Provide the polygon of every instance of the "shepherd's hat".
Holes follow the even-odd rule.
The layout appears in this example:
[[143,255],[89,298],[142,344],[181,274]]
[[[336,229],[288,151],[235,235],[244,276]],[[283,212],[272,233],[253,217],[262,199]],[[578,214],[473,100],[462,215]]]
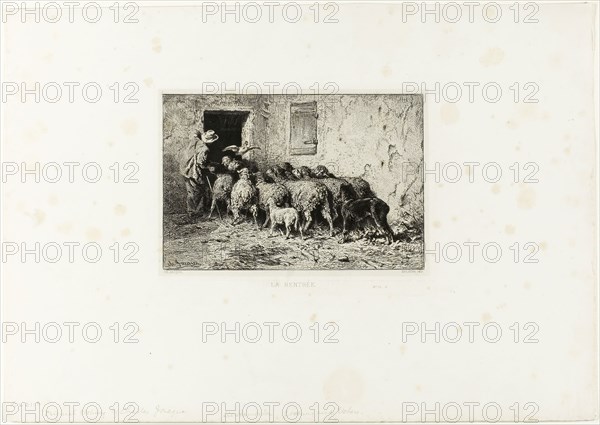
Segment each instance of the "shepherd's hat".
[[207,130],[207,131],[203,133],[199,132],[197,134],[200,139],[206,144],[210,144],[213,143],[219,139],[219,136],[212,130]]

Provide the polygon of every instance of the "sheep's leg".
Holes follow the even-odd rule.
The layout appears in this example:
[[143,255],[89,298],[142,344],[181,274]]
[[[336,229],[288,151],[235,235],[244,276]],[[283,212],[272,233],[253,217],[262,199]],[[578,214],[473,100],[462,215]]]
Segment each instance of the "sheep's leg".
[[290,234],[291,230],[291,225],[290,223],[286,223],[286,231],[285,238],[288,239],[289,239]]
[[272,221],[270,229],[270,232],[269,237],[272,237],[274,232],[275,226],[276,225],[274,221]]
[[295,231],[300,233],[301,239],[301,240],[305,239],[303,237],[303,233],[302,226],[300,222],[300,215],[298,214],[297,213],[295,219],[294,223],[294,227]]
[[263,228],[269,227],[268,226],[270,222],[270,215],[266,215],[268,216],[265,219],[265,223],[264,221]]
[[213,197],[211,205],[209,214],[207,218],[209,219],[211,218],[217,203],[217,199],[214,197]]
[[231,212],[233,215],[233,212],[231,208],[231,203],[229,199],[226,199],[226,205],[225,218]]
[[338,208],[337,206],[333,206],[335,207],[331,208],[332,214],[332,221],[334,221],[341,215],[338,212]]
[[266,228],[268,225],[270,221],[270,207],[266,206],[268,207],[265,207],[266,216],[265,220],[263,224],[263,228]]
[[239,208],[235,207],[233,207],[232,210],[233,215],[233,219],[232,224],[236,225],[240,217],[239,216]]
[[343,223],[342,234],[341,238],[340,243],[344,243],[347,241],[348,231],[348,225],[350,224],[350,220],[349,216],[345,215],[342,216],[343,220]]
[[252,205],[250,208],[250,212],[252,213],[253,218],[257,231],[259,228],[257,217],[258,209],[256,205]]
[[310,211],[304,211],[304,215],[305,219],[304,229],[305,231],[309,229],[311,224],[312,224],[313,218],[312,220],[312,215]]
[[378,215],[377,214],[373,214],[373,218],[378,230],[382,231],[385,235],[388,244],[391,244],[393,241],[393,232],[389,226],[385,217],[378,217]]
[[392,244],[394,240],[394,236],[393,232],[386,220],[386,222],[383,224],[385,233],[388,237],[388,243],[391,244]]
[[329,212],[327,207],[323,207],[321,211],[322,216],[325,218],[329,225],[330,231],[330,236],[331,238],[334,234],[333,221],[330,212]]

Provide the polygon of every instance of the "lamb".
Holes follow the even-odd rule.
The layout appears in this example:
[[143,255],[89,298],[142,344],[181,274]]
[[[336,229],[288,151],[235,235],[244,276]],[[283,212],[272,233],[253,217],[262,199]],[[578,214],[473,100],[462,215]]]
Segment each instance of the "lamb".
[[210,219],[212,215],[214,210],[218,206],[218,202],[225,203],[226,207],[225,216],[231,209],[231,201],[230,203],[231,194],[234,183],[233,176],[229,174],[218,174],[212,188],[212,201],[208,218]]
[[365,198],[346,202],[342,208],[343,225],[342,236],[340,243],[346,243],[350,224],[351,225],[370,217],[372,218],[377,228],[385,234],[388,244],[393,243],[393,233],[387,221],[387,215],[390,209],[388,205],[382,200],[378,198]]
[[341,209],[343,204],[348,201],[357,198],[352,187],[346,180],[333,177],[325,177],[317,179],[313,179],[311,171],[308,167],[303,166],[293,171],[293,172],[296,177],[301,179],[317,181],[325,185],[329,192],[331,199],[333,208],[332,211],[334,220],[339,216],[341,216]]
[[[288,240],[291,230],[299,231],[302,240],[304,239],[303,234],[303,230],[300,221],[300,215],[295,208],[279,208],[273,198],[269,198],[267,202],[269,209],[271,223],[270,236],[273,236],[274,230],[277,225],[284,225],[286,230],[285,236]],[[280,231],[283,236],[283,232],[280,228]]]
[[231,193],[231,209],[234,217],[233,220],[233,224],[239,223],[240,219],[240,211],[251,211],[256,227],[258,228],[257,218],[258,202],[258,191],[253,185],[250,179],[250,175],[248,169],[244,168],[238,172],[239,176],[239,180],[234,184]]
[[302,180],[298,181],[294,180],[284,180],[273,168],[266,171],[266,175],[275,182],[283,184],[290,193],[290,204],[305,218],[304,227],[305,232],[309,228],[313,220],[312,216],[314,211],[318,209],[323,217],[329,223],[330,236],[333,236],[333,221],[331,215],[331,204],[326,186],[318,182],[314,181]]
[[274,201],[276,206],[289,206],[289,200],[290,196],[287,189],[283,184],[277,183],[267,183],[262,172],[255,173],[256,183],[256,187],[258,191],[258,206],[266,213],[266,217],[262,227],[267,227],[270,220],[269,203],[270,200]]
[[[363,198],[375,197],[374,193],[371,189],[369,183],[365,180],[359,177],[340,177],[346,181],[352,186],[353,192],[354,197],[358,199]],[[322,165],[318,165],[313,169],[311,173],[313,177],[320,179],[330,177],[336,177],[334,174],[330,173],[326,167]]]

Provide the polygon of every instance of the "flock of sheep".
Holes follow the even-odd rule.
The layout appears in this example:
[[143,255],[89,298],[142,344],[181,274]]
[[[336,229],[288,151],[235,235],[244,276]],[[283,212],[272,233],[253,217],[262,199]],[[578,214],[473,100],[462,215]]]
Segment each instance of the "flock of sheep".
[[212,188],[212,198],[209,219],[216,208],[220,215],[219,205],[226,206],[226,211],[233,213],[233,225],[242,221],[241,212],[248,212],[252,214],[255,225],[259,227],[257,219],[259,210],[263,210],[266,216],[263,227],[271,226],[271,235],[278,226],[285,228],[285,238],[289,238],[292,231],[298,232],[303,240],[305,231],[309,229],[317,212],[328,223],[330,236],[334,236],[334,223],[340,216],[342,220],[342,234],[341,243],[346,241],[351,226],[370,217],[378,230],[384,234],[389,244],[393,242],[393,233],[387,221],[389,206],[374,195],[368,182],[359,177],[336,177],[324,166],[320,165],[312,169],[305,166],[295,168],[289,163],[274,166],[261,172],[250,162],[224,156],[221,165],[211,169],[216,176]]

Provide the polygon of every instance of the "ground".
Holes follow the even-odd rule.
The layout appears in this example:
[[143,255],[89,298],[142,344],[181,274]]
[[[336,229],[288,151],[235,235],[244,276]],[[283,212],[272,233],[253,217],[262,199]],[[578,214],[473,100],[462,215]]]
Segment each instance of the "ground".
[[307,231],[302,241],[299,234],[293,233],[287,241],[278,231],[270,238],[269,229],[256,229],[254,223],[249,220],[233,226],[230,217],[222,219],[214,218],[210,220],[202,218],[191,222],[185,214],[164,215],[164,243],[163,252],[165,269],[211,270],[286,269],[377,269],[418,270],[423,268],[423,244],[421,240],[406,242],[396,241],[389,246],[383,237],[355,232],[351,234],[350,241],[340,245],[339,229],[334,237],[329,237],[327,229],[317,226]]

